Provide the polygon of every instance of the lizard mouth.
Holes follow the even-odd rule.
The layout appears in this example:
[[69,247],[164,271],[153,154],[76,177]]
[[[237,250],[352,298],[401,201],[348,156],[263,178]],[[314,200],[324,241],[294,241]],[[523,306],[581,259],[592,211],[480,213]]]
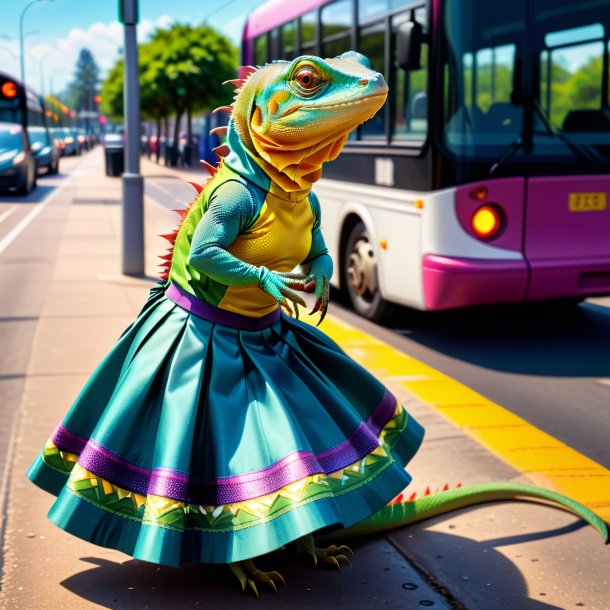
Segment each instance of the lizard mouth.
[[318,104],[296,105],[286,111],[282,116],[282,118],[291,114],[299,110],[329,110],[335,108],[358,105],[368,100],[381,97],[385,98],[388,93],[383,93],[379,94],[373,94],[355,99],[331,104]]

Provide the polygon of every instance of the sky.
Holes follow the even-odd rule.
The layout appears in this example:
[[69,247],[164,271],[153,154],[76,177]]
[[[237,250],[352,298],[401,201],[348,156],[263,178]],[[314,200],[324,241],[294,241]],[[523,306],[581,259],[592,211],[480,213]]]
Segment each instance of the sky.
[[[80,49],[85,47],[91,50],[103,74],[113,65],[122,46],[123,28],[118,19],[118,0],[42,0],[30,6],[25,13],[23,23],[26,82],[45,94],[61,92],[72,78]],[[245,20],[251,10],[261,4],[263,0],[182,0],[172,2],[167,0],[139,0],[139,10],[138,39],[144,42],[157,27],[166,27],[174,22],[197,24],[205,22],[221,31],[238,45]],[[23,9],[33,0],[0,0],[0,70],[19,77],[19,22]]]

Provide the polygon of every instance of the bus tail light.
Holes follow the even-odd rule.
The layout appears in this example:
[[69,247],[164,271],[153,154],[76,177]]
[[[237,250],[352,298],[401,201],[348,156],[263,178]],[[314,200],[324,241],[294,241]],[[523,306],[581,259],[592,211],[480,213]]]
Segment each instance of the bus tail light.
[[478,208],[473,214],[471,223],[472,229],[477,236],[482,239],[489,239],[497,235],[501,229],[503,224],[502,216],[499,208],[493,205],[486,204]]

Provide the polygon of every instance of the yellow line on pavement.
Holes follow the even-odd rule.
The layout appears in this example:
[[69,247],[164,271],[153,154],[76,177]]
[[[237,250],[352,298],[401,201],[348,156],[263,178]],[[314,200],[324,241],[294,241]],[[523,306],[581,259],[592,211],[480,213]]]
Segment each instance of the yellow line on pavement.
[[322,326],[324,331],[353,358],[383,382],[384,378],[399,383],[424,403],[439,412],[451,422],[464,430],[478,442],[518,471],[531,477],[537,482],[579,501],[593,509],[606,521],[610,521],[610,471],[506,409],[446,375],[390,346],[347,323],[328,315]]

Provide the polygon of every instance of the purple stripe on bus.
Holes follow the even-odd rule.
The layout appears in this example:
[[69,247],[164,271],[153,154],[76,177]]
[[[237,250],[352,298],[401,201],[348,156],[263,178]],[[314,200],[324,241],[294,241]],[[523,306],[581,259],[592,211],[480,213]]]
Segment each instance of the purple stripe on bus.
[[[59,449],[79,453],[73,449],[78,445],[83,448],[77,462],[87,470],[119,487],[144,495],[156,495],[194,504],[225,504],[239,502],[272,493],[287,485],[312,474],[327,474],[341,469],[367,456],[379,446],[378,434],[392,417],[397,403],[395,398],[386,390],[384,397],[366,423],[362,423],[349,437],[337,445],[317,455],[310,451],[299,451],[289,454],[277,462],[261,470],[221,478],[211,481],[189,477],[185,473],[166,468],[146,469],[132,463],[104,447],[92,439],[87,440],[69,431],[60,424],[53,437],[53,441]],[[65,439],[70,448],[62,444]]]
[[279,305],[274,311],[259,318],[250,317],[221,309],[211,305],[186,292],[176,285],[171,283],[164,295],[184,309],[195,315],[208,321],[241,330],[261,330],[266,328],[277,322],[280,318],[281,314]]

